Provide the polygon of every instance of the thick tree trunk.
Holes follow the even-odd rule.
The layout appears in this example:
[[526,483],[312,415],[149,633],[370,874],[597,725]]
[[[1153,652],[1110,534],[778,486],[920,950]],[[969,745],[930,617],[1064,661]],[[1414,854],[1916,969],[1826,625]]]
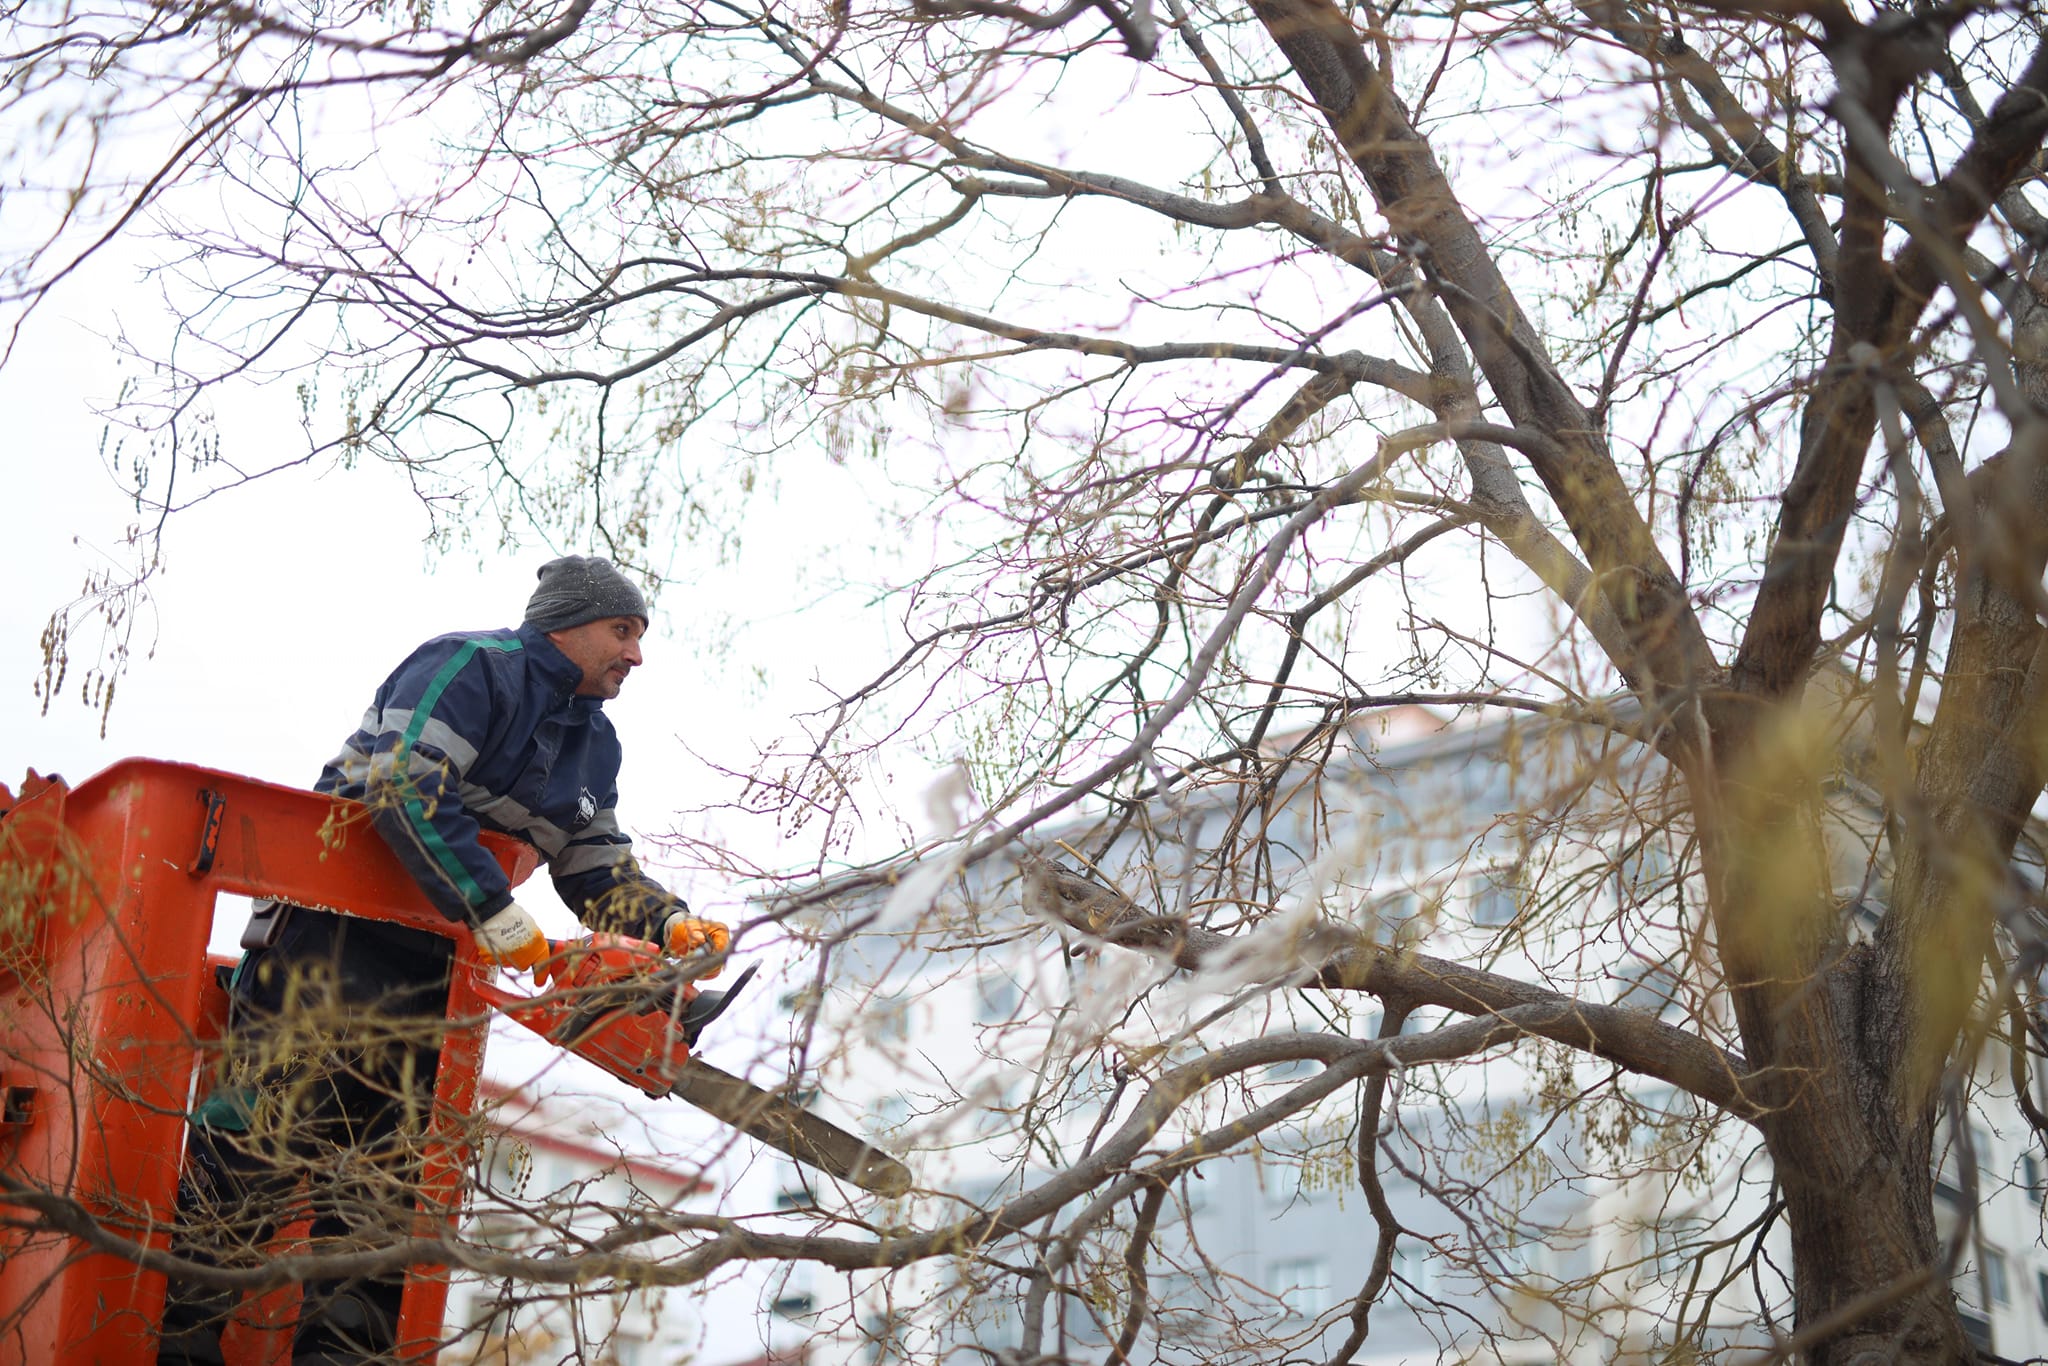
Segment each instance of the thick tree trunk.
[[1715,739],[1725,767],[1689,773],[1723,970],[1764,1113],[1758,1123],[1773,1162],[1792,1250],[1794,1323],[1804,1360],[1827,1363],[1883,1361],[1947,1363],[1972,1359],[1946,1275],[1932,1212],[1933,1090],[1902,1094],[1897,1066],[1904,1018],[1877,1000],[1887,989],[1872,946],[1855,942],[1856,930],[1835,894],[1821,778],[1840,761],[1835,709],[1780,707],[1727,714]]
[[[1912,1115],[1901,1115],[1882,1076],[1849,1036],[1818,1056],[1807,1055],[1803,1036],[1778,1059],[1784,1101],[1761,1126],[1774,1164],[1791,1245],[1795,1304],[1794,1330],[1805,1345],[1804,1358],[1817,1363],[1912,1362],[1947,1363],[1971,1360],[1933,1218],[1934,1107],[1926,1102]],[[1858,950],[1817,985],[1820,992],[1847,1006],[1864,994],[1868,955]],[[1854,1014],[1838,1020],[1855,1028],[1862,1021]]]
[[[1932,1156],[1940,1084],[1984,982],[1984,965],[2016,837],[2047,771],[2048,664],[2042,631],[2020,586],[2037,582],[2047,556],[2037,538],[2004,535],[2004,570],[1983,556],[1964,588],[1938,712],[1909,761],[1903,735],[1874,735],[1875,745],[1899,747],[1879,767],[1909,790],[1888,792],[1892,860],[1884,914],[1871,943],[1857,944],[1832,886],[1818,777],[1841,761],[1833,715],[1781,706],[1724,711],[1715,738],[1727,769],[1691,774],[1722,961],[1748,1061],[1762,1072],[1763,1133],[1775,1166],[1793,1250],[1797,1327],[1814,1362],[1970,1360],[1933,1221]],[[2048,505],[2048,459],[2005,459],[1979,473],[1978,516]]]
[[1905,1131],[1885,1117],[1843,1112],[1841,1108],[1799,1104],[1766,1125],[1790,1233],[1796,1301],[1795,1332],[1818,1339],[1801,1355],[1814,1363],[1952,1363],[1974,1359],[1963,1331],[1932,1219],[1931,1114]]
[[[1803,1359],[1818,1363],[1905,1362],[1948,1363],[1972,1359],[1947,1279],[1933,1218],[1933,1105],[1899,1106],[1883,1061],[1894,1045],[1869,1038],[1870,950],[1838,945],[1829,965],[1799,981],[1772,974],[1766,964],[1792,966],[1783,937],[1735,952],[1730,981],[1749,1059],[1759,1070],[1766,1115],[1758,1122],[1774,1166],[1791,1245],[1795,1318]],[[1723,853],[1709,879],[1720,895],[1790,917],[1781,865]],[[1748,844],[1770,844],[1752,831]]]

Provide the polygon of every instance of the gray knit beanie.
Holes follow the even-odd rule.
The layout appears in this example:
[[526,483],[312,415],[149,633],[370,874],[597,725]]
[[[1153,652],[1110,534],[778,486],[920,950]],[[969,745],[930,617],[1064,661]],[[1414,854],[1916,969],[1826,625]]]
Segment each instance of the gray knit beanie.
[[643,594],[610,561],[601,558],[572,555],[550,561],[538,570],[539,584],[527,604],[523,623],[545,632],[567,629],[596,620],[622,616],[638,617],[645,625],[651,621]]

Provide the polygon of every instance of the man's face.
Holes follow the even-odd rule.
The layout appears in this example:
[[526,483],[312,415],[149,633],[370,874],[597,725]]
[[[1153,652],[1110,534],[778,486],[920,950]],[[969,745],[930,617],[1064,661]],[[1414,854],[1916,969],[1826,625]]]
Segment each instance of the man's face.
[[639,618],[630,615],[600,619],[578,626],[548,633],[548,637],[582,672],[582,680],[576,689],[576,695],[609,699],[617,697],[628,673],[643,661],[639,642],[646,628]]

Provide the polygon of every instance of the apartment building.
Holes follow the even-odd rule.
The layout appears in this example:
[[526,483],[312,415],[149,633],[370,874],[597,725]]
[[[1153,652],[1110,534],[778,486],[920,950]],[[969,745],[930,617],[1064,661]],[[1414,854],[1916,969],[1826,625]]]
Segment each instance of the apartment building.
[[[1658,1084],[1617,1080],[1592,1061],[1527,1046],[1406,1080],[1374,1143],[1389,1210],[1403,1229],[1357,1362],[1615,1360],[1660,1357],[1681,1335],[1692,1350],[1762,1347],[1790,1320],[1783,1234],[1769,1223],[1771,1171],[1749,1134]],[[1450,726],[1413,711],[1364,726],[1262,817],[1292,862],[1245,875],[1201,863],[1235,812],[1232,793],[1186,795],[1095,857],[1098,872],[1148,906],[1240,895],[1302,926],[1333,917],[1384,940],[1653,1014],[1715,1038],[1728,1036],[1712,992],[1699,989],[1698,900],[1688,881],[1683,823],[1662,814],[1670,773],[1625,738],[1529,719]],[[793,980],[783,1002],[797,1035],[843,1046],[814,1056],[821,1105],[909,1161],[925,1189],[951,1193],[904,1210],[919,1225],[1014,1198],[1082,1152],[1127,1075],[1131,1050],[1180,1047],[1231,984],[1180,983],[1159,961],[1049,935],[1018,865],[970,869],[919,919],[871,902],[839,911],[869,928],[837,946],[823,991]],[[1379,1227],[1356,1180],[1357,1114],[1350,1101],[1318,1107],[1177,1179],[1153,1237],[1145,1322],[1127,1348],[1134,1360],[1216,1362],[1326,1352],[1355,1328],[1350,1312],[1370,1265]],[[1014,1350],[1029,1318],[1035,1347],[1097,1358],[1123,1337],[1128,1298],[1108,1266],[1101,1296],[1054,1295],[1034,1307],[1020,1285],[966,1256],[886,1278],[784,1268],[764,1293],[772,1350],[805,1345],[813,1362],[874,1361],[950,1348]],[[2048,1255],[2042,1248],[2043,1157],[1996,1060],[1986,1060],[1966,1128],[1977,1177],[1972,1203],[1954,1137],[1942,1145],[1939,1220],[1960,1237],[1955,1284],[1974,1337],[2009,1358],[2048,1354]],[[1203,1026],[1210,1045],[1298,1028],[1367,1037],[1379,1027],[1375,1001],[1270,989],[1256,1008]],[[1840,895],[1870,922],[1884,886],[1868,855],[1878,811],[1847,774],[1831,790]],[[859,1209],[859,1199],[786,1162],[776,1165],[774,1203],[788,1211]],[[1189,1132],[1233,1106],[1239,1114],[1315,1070],[1305,1063],[1246,1079],[1179,1121]],[[993,1261],[1029,1260],[1023,1244]]]

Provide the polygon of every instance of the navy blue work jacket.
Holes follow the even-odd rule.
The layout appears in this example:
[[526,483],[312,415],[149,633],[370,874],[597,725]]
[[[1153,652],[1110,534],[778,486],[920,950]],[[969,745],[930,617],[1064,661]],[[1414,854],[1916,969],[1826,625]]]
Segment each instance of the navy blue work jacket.
[[439,910],[451,920],[480,923],[512,901],[508,879],[477,839],[479,827],[508,833],[537,847],[564,902],[590,927],[656,940],[666,916],[685,904],[643,874],[615,812],[621,747],[599,699],[575,696],[582,671],[538,629],[522,628],[446,635],[419,646],[379,688],[358,729],[323,771],[316,789],[367,803],[375,826]]

